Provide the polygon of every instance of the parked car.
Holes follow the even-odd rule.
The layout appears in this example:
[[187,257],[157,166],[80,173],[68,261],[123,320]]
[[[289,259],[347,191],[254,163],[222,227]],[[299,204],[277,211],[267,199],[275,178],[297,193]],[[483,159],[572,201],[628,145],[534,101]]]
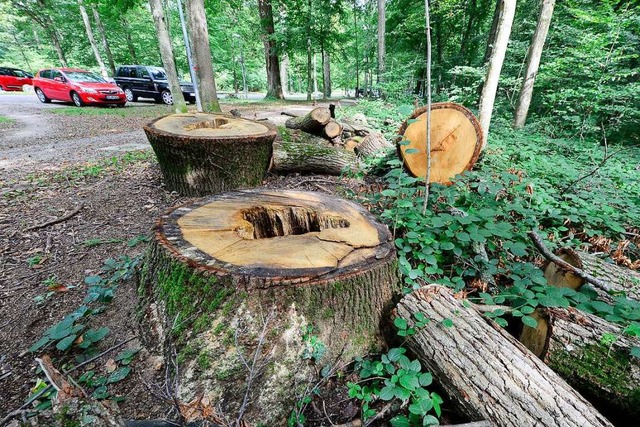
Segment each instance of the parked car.
[[[128,101],[136,101],[140,98],[151,98],[169,105],[173,103],[173,97],[170,90],[165,70],[159,67],[140,65],[125,65],[117,67],[115,78],[116,83],[124,90]],[[185,101],[195,103],[195,95],[192,83],[181,81],[180,84]]]
[[32,85],[32,81],[33,75],[25,71],[19,69],[6,67],[0,67],[0,90],[9,91],[22,91],[24,85]]
[[126,103],[126,97],[123,91],[114,83],[110,83],[97,74],[85,70],[66,68],[41,69],[32,80],[35,92],[41,102],[48,103],[52,100],[70,101],[79,107],[89,104],[102,105],[116,105],[123,108]]

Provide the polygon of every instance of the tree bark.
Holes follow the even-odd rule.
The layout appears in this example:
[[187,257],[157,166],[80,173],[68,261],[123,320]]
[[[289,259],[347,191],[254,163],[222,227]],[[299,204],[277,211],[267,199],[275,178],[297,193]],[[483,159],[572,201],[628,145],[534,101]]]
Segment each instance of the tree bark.
[[[443,387],[445,391],[464,413],[474,420],[487,420],[499,426],[572,426],[579,427],[613,426],[596,409],[547,366],[504,330],[491,321],[484,318],[473,308],[468,308],[455,299],[448,289],[435,285],[430,285],[405,296],[396,307],[398,316],[406,319],[410,327],[414,327],[413,314],[419,312],[424,313],[430,322],[407,339],[407,346]],[[454,323],[448,328],[445,321]]]
[[285,126],[290,129],[297,129],[316,135],[321,135],[323,127],[331,120],[331,114],[329,109],[324,107],[317,107],[304,116],[294,117],[291,118],[286,121]]
[[122,26],[124,31],[127,45],[131,59],[133,63],[138,63],[138,61],[135,49],[131,36],[131,29],[125,17],[122,15],[121,20]]
[[155,227],[155,236],[145,260],[140,282],[150,304],[145,307],[148,319],[154,314],[173,322],[175,318],[183,319],[175,334],[183,343],[183,364],[180,368],[178,398],[185,403],[202,393],[212,402],[217,402],[225,415],[236,414],[250,425],[284,426],[293,405],[314,377],[315,369],[310,360],[321,366],[363,355],[382,347],[379,325],[400,291],[392,237],[386,226],[380,224],[363,208],[351,202],[317,193],[295,191],[245,190],[212,197],[173,210],[159,219]]
[[[640,301],[640,273],[636,271],[610,263],[592,254],[565,248],[558,251],[556,255],[564,261],[606,284],[614,294],[621,294],[633,300]],[[543,268],[545,277],[550,285],[558,287],[565,287],[577,290],[585,284],[585,280],[573,273],[564,270],[552,262],[546,262]],[[612,301],[612,296],[602,289],[595,288],[602,300]]]
[[285,54],[282,59],[280,69],[280,77],[283,89],[285,93],[290,91],[288,83],[289,82],[289,78],[288,76],[290,60],[287,54]]
[[264,124],[231,116],[208,114],[180,114],[166,116],[158,119],[143,127],[148,139],[155,153],[168,189],[189,196],[201,196],[219,193],[235,189],[256,186],[260,184],[269,166],[272,152],[272,143],[277,133]]
[[204,0],[186,0],[190,46],[192,50],[193,65],[198,83],[198,88],[203,112],[221,112],[217,95],[213,65],[210,48],[208,29],[204,4]]
[[502,6],[499,20],[497,30],[496,40],[489,63],[485,80],[479,104],[479,119],[483,132],[483,150],[487,143],[487,140],[499,79],[509,40],[516,7],[516,0],[502,0]]
[[279,67],[280,67],[277,48],[275,40],[275,30],[271,0],[258,0],[258,7],[263,33],[262,37],[265,50],[266,67],[267,75],[267,98],[284,99]]
[[372,132],[362,138],[362,141],[355,147],[355,151],[358,156],[367,157],[376,157],[385,155],[394,148],[394,145],[386,139],[382,133]]
[[97,43],[95,41],[88,14],[82,0],[78,0],[78,3],[80,11],[85,28],[87,36],[94,54],[96,60],[99,66],[101,73],[104,78],[108,78],[108,74],[104,62],[98,49]]
[[116,72],[115,67],[115,63],[113,57],[104,27],[101,20],[99,13],[95,5],[91,6],[96,25],[104,48],[106,53],[111,73],[114,77]]
[[386,0],[377,0],[378,13],[377,32],[377,53],[378,59],[377,80],[377,84],[379,85],[384,82],[385,62],[385,52],[386,20],[385,16],[386,8]]
[[572,308],[541,308],[533,315],[539,323],[535,329],[525,325],[519,339],[524,345],[596,406],[599,410],[625,425],[624,420],[635,419],[640,415],[640,360],[630,355],[630,351],[635,347],[640,347],[640,339],[625,334],[622,327],[608,322],[594,315],[582,312]]
[[323,76],[323,96],[325,99],[330,98],[332,93],[332,89],[330,65],[330,56],[329,52],[324,48],[322,54]]
[[498,25],[500,18],[504,0],[496,0],[496,5],[494,11],[492,22],[492,25],[489,32],[485,49],[485,53],[483,58],[482,65],[487,64],[492,54],[496,39]]
[[532,96],[535,79],[537,74],[544,45],[548,32],[552,17],[555,4],[555,0],[543,0],[538,18],[536,29],[534,33],[528,53],[526,61],[524,78],[522,84],[518,101],[515,112],[514,122],[513,124],[514,128],[522,128],[526,121]]
[[329,140],[333,140],[342,136],[343,127],[340,123],[333,119],[331,119],[322,129],[322,136]]
[[321,138],[310,136],[296,138],[292,141],[277,140],[273,146],[273,158],[271,171],[282,174],[290,173],[321,174],[338,176],[347,171],[356,171],[360,169],[358,158],[353,152],[339,148],[330,146]]

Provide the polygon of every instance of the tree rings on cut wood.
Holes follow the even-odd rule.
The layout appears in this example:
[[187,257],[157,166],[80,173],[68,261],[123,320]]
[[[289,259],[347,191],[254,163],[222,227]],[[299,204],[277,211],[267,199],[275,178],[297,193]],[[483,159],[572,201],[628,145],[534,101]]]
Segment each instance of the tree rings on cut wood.
[[251,424],[286,425],[286,417],[312,377],[311,358],[322,365],[333,362],[340,356],[345,360],[383,347],[378,325],[388,316],[393,300],[400,293],[394,244],[390,231],[363,208],[351,202],[319,193],[260,189],[239,191],[214,196],[173,210],[159,219],[155,228],[155,237],[143,267],[142,284],[160,308],[160,318],[182,318],[189,328],[180,332],[184,347],[189,349],[188,363],[180,369],[180,398],[186,402],[204,392],[212,402],[220,402],[226,414],[237,413],[242,403],[250,370],[243,361],[251,361],[256,353],[261,367],[254,370],[246,419]]
[[[431,165],[430,182],[449,184],[454,176],[471,169],[477,160],[482,147],[482,132],[479,122],[469,110],[462,106],[454,103],[436,103],[431,105]],[[403,136],[398,141],[399,154],[409,172],[416,177],[426,177],[427,165],[426,140],[426,106],[416,110],[400,127],[398,134]]]
[[230,190],[247,187],[253,187],[260,184],[269,166],[272,152],[272,143],[277,133],[261,123],[228,115],[201,113],[194,114],[175,114],[159,118],[143,127],[148,139],[157,157],[167,188],[186,196],[199,196],[215,194]]

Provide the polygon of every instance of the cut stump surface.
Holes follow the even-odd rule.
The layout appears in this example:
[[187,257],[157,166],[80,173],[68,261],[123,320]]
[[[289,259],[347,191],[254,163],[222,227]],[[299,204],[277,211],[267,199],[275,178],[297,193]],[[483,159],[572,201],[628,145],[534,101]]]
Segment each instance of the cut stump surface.
[[[436,103],[431,106],[431,169],[430,182],[449,184],[454,176],[471,169],[477,160],[482,147],[482,132],[479,122],[469,110],[460,105],[452,103]],[[398,134],[403,136],[400,141],[408,141],[407,145],[399,144],[399,153],[408,171],[415,177],[425,177],[427,168],[426,135],[426,107],[415,110],[408,120],[401,126]]]
[[[225,414],[234,414],[242,405],[249,371],[242,361],[251,360],[258,345],[261,370],[251,383],[249,405],[245,419],[252,424],[286,425],[286,417],[312,377],[313,368],[308,359],[316,359],[321,366],[382,349],[383,343],[379,328],[400,291],[395,252],[391,233],[362,207],[348,201],[313,192],[265,190],[244,190],[214,196],[174,210],[157,220],[154,239],[145,261],[141,283],[151,299],[147,312],[153,315],[152,307],[158,307],[157,317],[163,319],[185,319],[186,331],[179,335],[191,355],[181,369],[180,398],[187,402],[204,392],[212,402],[220,402]],[[266,322],[268,335],[259,338]]]
[[195,113],[197,114],[175,114],[159,118],[144,127],[148,139],[155,153],[168,188],[186,196],[201,196],[215,194],[235,189],[255,186],[261,183],[271,160],[272,144],[277,132],[260,123],[245,119],[221,114]]

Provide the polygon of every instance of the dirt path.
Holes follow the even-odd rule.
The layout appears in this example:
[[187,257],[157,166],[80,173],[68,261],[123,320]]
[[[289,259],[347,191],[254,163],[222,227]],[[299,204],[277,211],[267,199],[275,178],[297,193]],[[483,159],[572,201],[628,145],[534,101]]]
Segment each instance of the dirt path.
[[[135,259],[143,254],[147,237],[155,219],[170,206],[189,201],[164,190],[161,175],[141,128],[142,124],[157,116],[168,113],[168,108],[151,105],[127,108],[104,114],[61,114],[69,108],[25,102],[16,104],[6,103],[6,95],[0,98],[0,116],[15,118],[14,122],[0,124],[0,419],[23,404],[42,375],[36,372],[35,354],[27,351],[47,329],[84,304],[89,286],[84,279],[102,273],[105,260],[124,257]],[[131,373],[125,380],[109,385],[110,397],[126,397],[118,405],[123,417],[131,419],[163,418],[171,415],[172,403],[161,398],[166,380],[162,358],[145,350],[142,342],[137,337],[144,333],[138,325],[138,298],[135,279],[128,279],[117,283],[112,302],[105,305],[104,312],[86,318],[86,327],[106,327],[109,331],[98,347],[102,350],[133,337],[127,348],[143,348],[133,360]],[[49,346],[44,353],[49,354],[57,368],[64,369],[77,364],[73,352],[63,352]],[[286,108],[276,106],[269,110],[242,109],[242,116],[259,119],[269,117],[280,123],[285,119],[279,112]],[[85,367],[97,375],[107,375],[115,354],[111,354]],[[32,230],[28,228],[66,215],[77,210],[76,214],[60,223]],[[273,177],[269,185],[278,187],[290,185],[286,178]],[[287,110],[302,113],[311,107],[286,105]],[[41,425],[52,425],[45,419]],[[224,106],[227,111],[236,106]],[[300,182],[295,188],[305,188]],[[91,392],[95,387],[84,386]]]

